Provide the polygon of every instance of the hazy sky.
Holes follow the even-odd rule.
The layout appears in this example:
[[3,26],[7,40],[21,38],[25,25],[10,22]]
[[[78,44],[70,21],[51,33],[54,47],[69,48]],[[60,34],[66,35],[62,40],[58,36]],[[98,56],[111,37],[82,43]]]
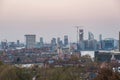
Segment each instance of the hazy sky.
[[109,38],[113,37],[117,39],[118,39],[118,33],[120,30],[120,0],[0,0],[0,41],[6,39],[8,39],[8,41],[15,41],[19,39],[22,41],[24,41],[24,35],[27,34],[36,34],[37,36],[37,42],[39,39],[39,37],[43,37],[45,41],[51,41],[49,40],[53,37],[58,37],[56,36],[63,38],[66,33],[69,37],[70,41],[76,41],[76,28],[73,27],[76,26],[84,26],[83,29],[85,29],[85,36],[87,36],[88,32],[89,31],[93,32],[93,33],[98,40],[98,38],[99,34],[103,34],[103,38]]

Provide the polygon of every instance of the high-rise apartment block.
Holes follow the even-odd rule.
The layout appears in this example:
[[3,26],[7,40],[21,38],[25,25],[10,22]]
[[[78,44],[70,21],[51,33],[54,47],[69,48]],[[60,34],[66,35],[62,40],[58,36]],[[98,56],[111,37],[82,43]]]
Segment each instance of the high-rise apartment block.
[[1,43],[1,48],[4,50],[8,48],[7,40],[3,40]]
[[66,34],[64,37],[64,44],[65,46],[68,45],[68,36]]
[[36,35],[25,35],[26,47],[28,49],[30,49],[35,48],[36,40]]
[[44,37],[40,37],[40,43],[43,44],[44,43],[43,38]]
[[79,42],[83,41],[84,39],[84,30],[83,29],[79,29]]

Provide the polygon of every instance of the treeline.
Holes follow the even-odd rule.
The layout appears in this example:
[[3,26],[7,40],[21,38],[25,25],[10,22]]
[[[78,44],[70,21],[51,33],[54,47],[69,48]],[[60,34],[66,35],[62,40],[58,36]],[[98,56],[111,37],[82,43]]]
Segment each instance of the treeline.
[[85,76],[84,74],[81,74],[81,69],[77,67],[63,67],[59,68],[53,68],[41,69],[43,68],[39,69],[39,70],[36,76],[36,80],[83,80],[81,79],[86,77]]
[[42,68],[37,67],[29,68],[20,68],[13,65],[8,65],[0,63],[0,80],[33,80],[34,77],[35,79],[36,80],[81,80],[86,79],[90,76],[86,74],[87,72],[85,67],[79,66],[70,66],[62,67],[58,67],[54,68],[56,67]]
[[41,68],[40,68],[37,66],[35,66],[31,68],[20,68],[13,65],[7,65],[0,62],[0,80],[33,80],[34,77],[34,80],[120,80],[120,73],[116,72],[115,72],[109,68],[103,68],[98,70],[97,63],[86,63],[80,66],[73,66],[57,67]]
[[86,69],[87,68],[77,67],[63,67],[61,68],[53,68],[49,69],[51,68],[45,69],[39,69],[39,70],[36,76],[36,80],[120,80],[120,74],[119,72],[115,72],[109,68],[102,68],[97,71],[99,72],[95,72],[93,71],[94,74],[96,74],[93,79],[92,75],[93,76],[93,73],[91,76],[89,73],[91,72],[87,72]]
[[22,68],[19,68],[12,65],[8,65],[2,64],[0,61],[0,80],[32,80],[32,77],[31,70],[26,69]]
[[92,80],[120,80],[120,73],[119,72],[115,72],[113,71],[109,68],[103,68],[101,69],[100,69],[97,76],[95,76],[97,77]]

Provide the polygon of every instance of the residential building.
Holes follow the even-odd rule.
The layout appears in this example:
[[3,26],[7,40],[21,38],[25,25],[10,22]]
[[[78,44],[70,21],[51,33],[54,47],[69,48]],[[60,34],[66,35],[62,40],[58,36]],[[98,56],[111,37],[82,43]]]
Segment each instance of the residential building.
[[25,35],[26,48],[28,49],[35,48],[36,40],[36,35]]

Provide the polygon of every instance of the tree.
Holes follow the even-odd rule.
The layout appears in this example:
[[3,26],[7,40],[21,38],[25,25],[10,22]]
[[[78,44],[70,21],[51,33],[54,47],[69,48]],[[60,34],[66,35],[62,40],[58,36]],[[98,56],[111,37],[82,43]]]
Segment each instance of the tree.
[[0,66],[0,80],[32,80],[32,76],[30,72],[28,70],[24,69],[18,68],[12,65],[4,65]]
[[107,68],[104,68],[100,69],[98,74],[96,78],[92,80],[120,80],[120,73],[116,72],[113,72],[111,69]]
[[0,66],[3,65],[2,61],[0,61]]

